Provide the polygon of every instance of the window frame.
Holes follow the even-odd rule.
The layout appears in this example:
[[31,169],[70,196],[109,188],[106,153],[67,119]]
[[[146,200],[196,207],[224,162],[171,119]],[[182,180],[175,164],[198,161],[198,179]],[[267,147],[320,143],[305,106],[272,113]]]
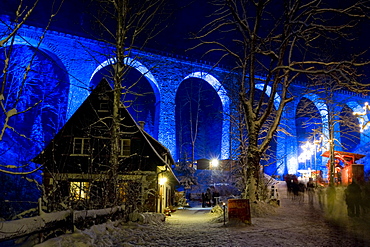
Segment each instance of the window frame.
[[99,103],[99,107],[98,112],[109,112],[109,105],[108,101],[103,101]]
[[[73,148],[71,156],[88,156],[90,153],[90,139],[92,138],[74,137],[73,142]],[[79,149],[76,148],[76,140],[81,140],[80,146],[81,145]],[[77,152],[78,151],[80,152]]]
[[89,200],[90,198],[89,192],[90,192],[91,183],[88,181],[69,181],[69,188],[70,200],[72,201]]
[[[120,152],[119,156],[122,157],[129,157],[131,154],[131,139],[126,138],[124,139],[120,139]],[[125,145],[124,144],[125,142],[129,143]]]

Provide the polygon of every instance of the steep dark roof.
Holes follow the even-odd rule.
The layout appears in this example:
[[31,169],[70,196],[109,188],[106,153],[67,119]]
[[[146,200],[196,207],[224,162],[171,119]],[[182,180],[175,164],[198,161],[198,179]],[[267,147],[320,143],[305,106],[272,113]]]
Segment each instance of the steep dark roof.
[[[60,139],[66,132],[70,131],[72,136],[73,136],[75,129],[82,128],[93,123],[98,122],[101,117],[96,109],[98,109],[100,103],[99,98],[105,95],[109,95],[109,101],[112,102],[113,94],[112,88],[106,80],[102,80],[98,85],[91,93],[88,97],[76,111],[67,122],[45,149],[33,159],[34,163],[43,164],[43,157],[53,151],[53,141]],[[125,128],[129,130],[129,132],[139,135],[146,141],[148,147],[151,149],[159,163],[166,166],[169,171],[176,177],[173,173],[171,167],[174,163],[172,156],[167,148],[165,147],[146,132],[139,125],[133,118],[127,109],[121,104],[121,116],[123,116]],[[110,113],[106,112],[106,117],[110,118]],[[167,163],[164,158],[164,154],[167,154]]]

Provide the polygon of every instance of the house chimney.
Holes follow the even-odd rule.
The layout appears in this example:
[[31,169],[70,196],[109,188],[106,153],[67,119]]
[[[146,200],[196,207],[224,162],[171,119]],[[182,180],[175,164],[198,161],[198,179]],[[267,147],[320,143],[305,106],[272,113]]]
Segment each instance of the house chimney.
[[144,130],[145,122],[146,121],[138,121],[139,125],[142,130]]

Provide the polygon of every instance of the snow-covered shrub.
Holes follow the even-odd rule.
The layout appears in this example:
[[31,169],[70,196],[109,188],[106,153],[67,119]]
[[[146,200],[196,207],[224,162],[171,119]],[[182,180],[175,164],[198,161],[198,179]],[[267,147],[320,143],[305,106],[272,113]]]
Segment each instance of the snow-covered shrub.
[[160,223],[165,221],[165,215],[160,213],[149,213],[151,212],[144,213],[140,213],[136,211],[129,215],[129,219],[131,222],[135,222],[145,224],[155,224]]

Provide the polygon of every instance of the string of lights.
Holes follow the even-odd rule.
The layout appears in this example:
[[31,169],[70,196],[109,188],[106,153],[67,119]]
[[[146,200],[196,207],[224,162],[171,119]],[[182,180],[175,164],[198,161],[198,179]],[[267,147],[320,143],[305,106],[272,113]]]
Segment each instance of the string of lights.
[[369,102],[365,102],[364,106],[363,108],[364,112],[353,112],[353,115],[357,116],[359,120],[360,124],[359,123],[360,131],[361,132],[362,132],[367,129],[370,124],[370,121],[366,121],[364,117],[361,116],[365,116],[369,113],[370,107],[368,103]]

